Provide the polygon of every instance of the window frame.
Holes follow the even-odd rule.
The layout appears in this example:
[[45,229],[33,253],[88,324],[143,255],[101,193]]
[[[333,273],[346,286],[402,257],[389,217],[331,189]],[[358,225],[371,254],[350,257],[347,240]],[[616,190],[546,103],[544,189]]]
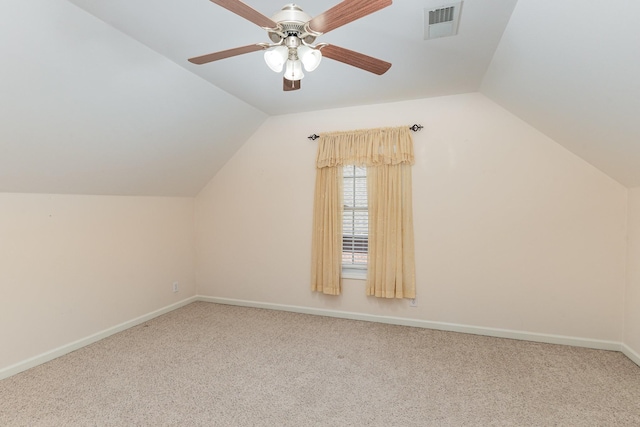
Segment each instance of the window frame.
[[[357,206],[356,200],[358,195],[357,190],[357,181],[364,179],[365,198],[366,196],[366,186],[367,184],[366,167],[364,167],[364,176],[358,175],[357,170],[358,166],[354,165],[344,165],[342,175],[343,183],[343,207],[342,214],[343,227],[342,246],[344,255],[345,239],[344,228],[345,212],[366,212],[367,223],[366,246],[366,253],[368,257],[368,199],[365,207]],[[366,264],[342,263],[342,270],[341,274],[342,278],[362,280],[366,280],[368,268],[368,258]],[[345,182],[349,178],[353,180],[352,194],[353,198],[351,199],[353,207],[349,207],[345,198],[347,192]],[[353,228],[354,234],[350,236],[352,239],[351,244],[353,249],[355,245],[354,239],[361,235],[355,234],[355,218]],[[353,168],[353,174],[347,177],[345,173],[345,168]],[[350,252],[355,254],[355,251]]]

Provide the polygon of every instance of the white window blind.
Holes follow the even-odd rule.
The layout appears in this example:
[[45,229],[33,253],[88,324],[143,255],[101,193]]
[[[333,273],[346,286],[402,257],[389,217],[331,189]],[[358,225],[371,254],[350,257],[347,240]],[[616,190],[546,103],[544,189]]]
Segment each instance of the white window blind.
[[343,198],[344,202],[343,217],[343,239],[342,260],[343,268],[362,269],[366,269],[368,253],[368,211],[367,192],[366,167],[361,167],[351,165],[343,167]]

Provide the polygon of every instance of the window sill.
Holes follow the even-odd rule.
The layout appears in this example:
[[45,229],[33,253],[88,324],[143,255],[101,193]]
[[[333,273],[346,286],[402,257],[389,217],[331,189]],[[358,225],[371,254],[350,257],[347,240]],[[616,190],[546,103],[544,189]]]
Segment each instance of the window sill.
[[352,269],[344,268],[343,267],[341,277],[344,279],[367,280],[367,270],[363,269]]

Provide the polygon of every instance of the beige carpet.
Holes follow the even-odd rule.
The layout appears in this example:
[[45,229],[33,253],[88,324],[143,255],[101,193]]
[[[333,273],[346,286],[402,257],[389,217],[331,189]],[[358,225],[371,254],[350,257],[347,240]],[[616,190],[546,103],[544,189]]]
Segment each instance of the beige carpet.
[[0,426],[420,426],[640,426],[640,368],[620,353],[486,337],[439,331],[197,302],[0,382]]

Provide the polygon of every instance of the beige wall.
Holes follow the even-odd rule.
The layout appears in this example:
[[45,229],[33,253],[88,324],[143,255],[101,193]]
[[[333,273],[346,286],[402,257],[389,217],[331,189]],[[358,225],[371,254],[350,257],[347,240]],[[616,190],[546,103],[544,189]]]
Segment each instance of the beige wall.
[[[626,189],[479,93],[387,104],[270,117],[199,194],[196,201],[198,293],[208,296],[435,321],[618,342],[622,341],[625,280]],[[305,138],[315,132],[410,124],[421,123],[426,128],[415,136],[417,159],[413,172],[417,268],[418,307],[410,308],[408,301],[382,300],[365,296],[364,282],[352,280],[344,282],[344,295],[337,297],[314,294],[309,291],[310,243],[315,144]]]
[[[166,306],[195,294],[193,217],[194,203],[192,198],[161,198],[16,194],[0,194],[0,369],[52,350]],[[180,292],[172,293],[172,281],[179,281]]]
[[640,188],[629,189],[629,211],[628,215],[629,237],[629,246],[627,260],[627,286],[625,310],[625,324],[624,343],[633,351],[640,356]]
[[[423,100],[271,117],[195,199],[197,227],[194,231],[194,199],[181,198],[8,194],[0,195],[0,369],[22,361],[196,295],[196,275],[200,295],[465,325],[622,342],[640,355],[640,209],[640,188],[627,190],[478,93]],[[408,302],[365,297],[363,281],[345,280],[343,295],[334,298],[309,292],[310,240],[315,147],[306,137],[313,132],[411,124],[420,122],[427,128],[415,135],[417,159],[413,172],[418,289],[418,307],[410,308]],[[173,281],[180,282],[180,293],[170,291]],[[628,252],[625,241],[625,228],[629,229]]]

